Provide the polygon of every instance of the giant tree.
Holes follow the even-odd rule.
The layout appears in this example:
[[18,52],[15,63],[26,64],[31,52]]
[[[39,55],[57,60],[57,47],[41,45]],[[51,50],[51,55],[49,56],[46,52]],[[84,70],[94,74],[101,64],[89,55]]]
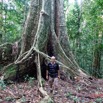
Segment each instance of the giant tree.
[[[69,41],[66,28],[65,20],[63,0],[57,0],[59,1],[53,0],[32,0],[31,3],[30,8],[25,25],[23,30],[21,46],[21,50],[20,54],[18,58],[14,63],[16,65],[25,63],[28,58],[33,57],[34,57],[33,60],[36,64],[35,59],[38,53],[40,56],[40,63],[44,62],[43,61],[43,58],[50,60],[50,56],[54,55],[57,59],[57,61],[66,71],[68,73],[73,76],[84,74],[79,66],[76,62],[73,55],[69,45]],[[25,65],[19,69],[21,70],[19,71],[25,71],[24,67]],[[16,74],[14,73],[15,74],[11,76],[13,76]],[[10,75],[9,76],[10,78]]]
[[[67,33],[65,19],[64,10],[64,6],[63,4],[64,0],[31,0],[30,10],[29,11],[25,25],[23,30],[21,46],[21,50],[20,54],[17,59],[13,64],[14,65],[19,65],[20,67],[19,71],[21,74],[25,72],[25,68],[26,64],[27,61],[31,60],[35,63],[37,70],[39,84],[40,88],[39,89],[42,93],[43,95],[48,97],[47,93],[44,91],[43,90],[41,81],[41,77],[40,64],[43,63],[43,59],[46,58],[44,59],[50,60],[50,56],[54,55],[57,59],[57,61],[64,70],[65,68],[65,72],[72,76],[86,76],[86,74],[82,72],[80,67],[79,66],[76,62],[73,55],[69,45],[69,41]],[[13,74],[12,72],[12,75],[9,75],[5,77],[6,79],[15,76],[15,69]],[[7,70],[8,69],[4,69],[5,73],[8,73]]]

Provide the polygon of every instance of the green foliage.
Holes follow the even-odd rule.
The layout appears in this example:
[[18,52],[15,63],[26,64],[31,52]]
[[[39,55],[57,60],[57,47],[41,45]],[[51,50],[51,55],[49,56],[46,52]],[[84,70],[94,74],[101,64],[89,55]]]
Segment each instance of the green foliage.
[[[70,41],[70,44],[77,61],[81,67],[89,73],[91,74],[91,72],[96,72],[96,71],[93,67],[93,62],[94,56],[95,58],[94,52],[96,52],[100,51],[101,57],[100,64],[100,68],[95,68],[100,70],[96,73],[98,73],[98,77],[102,77],[103,74],[101,72],[103,69],[103,64],[102,66],[103,59],[101,51],[103,50],[103,17],[103,1],[101,0],[83,0],[80,6],[77,1],[78,0],[75,0],[74,6],[72,3],[69,7],[69,11],[67,17],[67,25],[68,33]],[[102,36],[100,37],[99,38],[100,32]]]
[[37,80],[33,77],[29,77],[29,75],[26,75],[24,78],[26,83],[27,80],[29,85],[29,86],[33,87],[34,85],[34,80]]
[[27,97],[23,96],[22,97],[20,100],[20,102],[25,103],[26,102],[26,98]]
[[34,85],[34,82],[35,78],[33,77],[29,77],[29,81],[28,82],[31,87],[35,86]]
[[49,100],[48,103],[54,103],[53,100]]
[[76,103],[80,102],[77,96],[76,95],[73,99],[74,103]]
[[2,35],[2,37],[0,38],[2,42],[0,43],[9,42],[14,42],[16,40],[20,39],[22,33],[22,29],[25,21],[26,19],[27,14],[29,7],[29,1],[31,0],[16,0],[14,1],[8,0],[8,2],[1,2],[0,5],[0,14],[1,14],[0,18],[0,22],[2,25],[0,27],[0,32]]
[[97,98],[96,101],[96,103],[103,103],[103,98]]
[[0,89],[5,89],[6,87],[6,85],[3,80],[0,80]]
[[80,102],[79,98],[76,96],[72,95],[71,91],[70,93],[69,91],[66,96],[67,98],[73,100],[74,103],[76,103]]
[[26,75],[24,78],[25,82],[29,80],[29,75]]
[[68,92],[66,96],[67,98],[71,98],[72,94],[71,92]]
[[11,102],[15,99],[11,97],[7,97],[6,96],[5,101]]
[[79,21],[80,9],[77,3],[77,1],[74,6],[72,4],[69,9],[70,9],[70,11],[67,17],[67,24],[68,32],[70,39],[72,39],[77,37],[80,35],[77,35],[79,29],[78,25],[81,23],[77,21]]

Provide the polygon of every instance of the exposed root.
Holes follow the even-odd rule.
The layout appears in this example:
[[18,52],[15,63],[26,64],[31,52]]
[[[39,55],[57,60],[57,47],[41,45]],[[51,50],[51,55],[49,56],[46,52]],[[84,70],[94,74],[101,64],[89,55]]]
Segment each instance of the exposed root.
[[39,85],[38,89],[43,98],[40,102],[41,103],[47,103],[51,102],[51,98],[50,97],[47,93],[43,88],[42,86],[41,75],[40,62],[40,58],[38,53],[37,60],[37,64],[38,78],[38,87]]
[[[6,42],[6,43],[0,45],[0,48],[6,45],[12,45],[13,43]],[[19,42],[17,43],[21,42],[21,40],[20,38],[17,42]]]
[[28,51],[24,53],[19,55],[19,56],[15,62],[16,65],[18,61],[24,56],[28,53]]
[[48,92],[44,91],[43,87],[41,87],[40,86],[39,91],[41,94],[43,98],[40,102],[41,103],[50,103],[48,102],[53,103],[53,101],[47,93]]
[[[32,47],[28,52],[24,53],[25,54],[27,54],[20,60],[18,60],[22,57],[20,56],[15,62],[15,64],[19,64],[23,62],[25,60],[30,56],[32,52]],[[22,54],[22,55],[23,55],[23,54]]]
[[52,0],[52,4],[51,13],[51,25],[52,39],[56,42],[53,42],[55,52],[57,56],[60,60],[60,61],[64,62],[62,63],[64,64],[68,67],[67,70],[67,72],[68,70],[70,74],[74,76],[75,76],[76,73],[77,75],[81,73],[77,70],[80,68],[80,67],[73,62],[72,61],[66,54],[63,49],[60,43],[59,39],[58,39],[54,29],[55,28],[54,25],[54,16],[55,18],[54,14],[55,10],[54,5],[55,4],[54,0]]
[[0,45],[0,48],[4,46],[9,44],[12,45],[12,43],[10,43],[6,42],[6,43]]
[[[77,75],[81,75],[77,73],[70,69],[69,67],[57,60],[55,61],[60,64],[61,67],[68,69],[76,75],[79,76]],[[34,49],[35,51],[50,61],[50,59],[51,57],[46,54],[42,52],[41,52],[35,48]]]

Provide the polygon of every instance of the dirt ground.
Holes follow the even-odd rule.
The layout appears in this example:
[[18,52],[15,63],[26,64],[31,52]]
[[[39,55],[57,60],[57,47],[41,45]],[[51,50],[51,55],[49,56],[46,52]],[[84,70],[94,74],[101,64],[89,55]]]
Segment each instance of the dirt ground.
[[[50,94],[50,88],[47,81],[42,84],[44,84],[44,88],[54,101],[54,103],[103,103],[103,79],[93,79],[89,78],[91,79],[78,79],[75,81],[70,80],[66,81],[59,79],[58,90],[56,90],[57,92],[54,91],[53,94]],[[7,86],[5,86],[1,85],[0,92],[0,103],[39,103],[39,101],[43,98],[39,95],[41,94],[38,92],[37,84],[38,84],[36,80],[30,82],[30,81],[23,83],[14,83]]]

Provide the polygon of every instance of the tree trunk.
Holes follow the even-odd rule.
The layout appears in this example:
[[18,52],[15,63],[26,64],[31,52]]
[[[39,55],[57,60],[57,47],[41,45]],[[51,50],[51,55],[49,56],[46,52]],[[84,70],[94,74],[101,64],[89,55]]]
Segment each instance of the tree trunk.
[[100,77],[101,61],[101,53],[102,49],[101,51],[102,38],[102,34],[99,34],[97,38],[99,39],[95,42],[95,44],[93,56],[93,63],[92,67],[93,71],[92,75],[95,77],[98,77],[96,78]]
[[31,47],[33,43],[37,29],[39,18],[41,6],[41,0],[32,0],[31,3],[30,9],[28,14],[27,19],[25,23],[24,30],[23,28],[22,42],[21,50],[21,54],[29,50]]
[[[16,65],[23,64],[24,65],[23,66],[20,65],[20,72],[21,74],[25,72],[26,71],[25,66],[26,66],[25,64],[28,64],[25,62],[30,60],[28,59],[33,57],[32,61],[33,60],[37,58],[34,57],[38,55],[36,54],[39,53],[40,54],[41,64],[43,61],[42,57],[43,58],[45,58],[49,60],[50,60],[50,56],[54,55],[57,59],[57,62],[65,69],[65,73],[66,72],[72,76],[86,76],[86,74],[81,71],[80,68],[76,62],[70,48],[68,36],[66,28],[65,18],[64,11],[64,7],[63,0],[58,0],[58,3],[57,0],[42,0],[42,9],[41,6],[41,1],[39,0],[32,0],[31,3],[30,10],[28,14],[27,19],[25,23],[24,30],[22,37],[21,53],[20,54],[18,58],[15,62]],[[13,75],[15,76],[15,73],[12,75],[13,78]],[[10,77],[11,75],[9,75],[9,79]],[[40,10],[41,7],[41,12]],[[26,63],[24,64],[22,63]],[[7,76],[6,78],[8,78]],[[36,65],[36,62],[35,63]]]

